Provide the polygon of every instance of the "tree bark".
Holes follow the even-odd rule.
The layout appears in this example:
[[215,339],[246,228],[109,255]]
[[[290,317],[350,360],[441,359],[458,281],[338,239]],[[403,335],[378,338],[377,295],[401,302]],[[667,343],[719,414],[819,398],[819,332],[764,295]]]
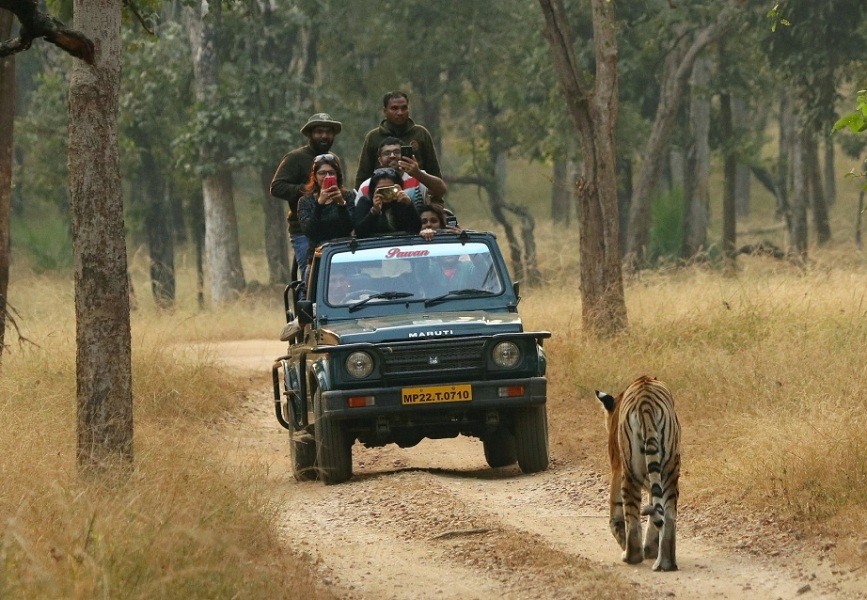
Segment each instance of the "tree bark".
[[260,181],[263,193],[261,199],[264,217],[265,250],[269,271],[269,283],[273,285],[290,283],[290,268],[288,242],[286,228],[285,201],[273,198],[270,194],[270,184],[273,174],[273,169],[268,167],[261,167],[259,171]]
[[[4,352],[7,315],[7,298],[10,269],[10,226],[11,184],[13,149],[13,128],[15,108],[15,56],[0,59],[0,361]],[[9,39],[12,30],[13,14],[0,8],[0,39]]]
[[569,177],[569,168],[568,161],[562,158],[558,158],[553,161],[552,172],[551,215],[551,219],[555,225],[564,226],[568,226],[570,219],[570,210],[572,203],[572,196],[571,191],[574,186],[570,184]]
[[[273,164],[270,160],[259,166],[259,176],[262,193],[260,202],[263,210],[265,251],[269,272],[269,283],[273,285],[286,284],[291,281],[291,274],[286,223],[285,204],[283,200],[276,199],[270,195],[270,182],[273,175]],[[259,63],[261,55],[265,62],[270,65],[282,64],[296,55],[295,44],[286,48],[279,46],[274,30],[274,16],[271,2],[264,2],[257,5],[261,13],[262,26],[266,33],[260,41],[261,48],[256,44],[252,45],[251,50],[254,63]],[[274,97],[260,92],[259,103],[272,112],[280,110]]]
[[[751,171],[749,165],[743,163],[739,152],[735,178],[735,193],[736,215],[744,218],[749,216],[751,205]],[[740,140],[750,130],[748,102],[740,95],[731,95],[732,122],[736,137]]]
[[639,175],[630,209],[627,252],[627,264],[633,267],[644,262],[644,256],[649,238],[652,193],[656,189],[662,160],[678,110],[685,83],[691,72],[695,61],[701,51],[724,34],[733,23],[736,12],[732,5],[722,9],[714,22],[700,31],[686,48],[675,48],[667,60],[659,103],[649,139],[644,154],[644,161]]
[[721,95],[720,101],[721,109],[721,127],[725,150],[723,158],[723,198],[722,202],[723,222],[723,232],[722,243],[724,256],[727,263],[735,262],[736,256],[736,221],[735,184],[737,161],[734,145],[734,133],[731,103],[731,96],[727,93]]
[[149,250],[151,289],[156,306],[161,309],[171,309],[174,303],[175,293],[173,215],[171,210],[168,186],[165,178],[157,166],[152,153],[152,146],[148,132],[138,128],[130,135],[141,152],[141,165],[134,178],[134,189],[131,195],[132,201],[140,204],[143,210],[145,230]]
[[591,0],[596,72],[593,86],[588,82],[574,55],[574,37],[562,0],[538,0],[545,18],[544,34],[551,48],[554,66],[581,144],[584,172],[577,185],[580,263],[580,282],[582,302],[582,321],[585,329],[600,335],[609,335],[624,330],[628,325],[623,287],[617,205],[616,159],[614,133],[618,110],[617,47],[617,25],[612,4],[604,0]]
[[[836,202],[837,190],[836,183],[837,175],[835,165],[835,149],[831,136],[825,134],[824,139],[824,191],[826,203],[828,207],[834,206]],[[830,131],[830,124],[826,129]]]
[[791,221],[792,213],[790,205],[790,199],[793,188],[792,168],[790,168],[793,161],[796,136],[796,122],[793,103],[790,99],[790,91],[785,89],[780,99],[778,126],[779,134],[777,166],[778,177],[776,186],[780,193],[778,197],[778,213],[785,217],[788,230],[792,232],[793,228]]
[[102,471],[113,466],[132,464],[133,456],[133,409],[131,385],[131,349],[129,292],[121,184],[119,171],[117,125],[122,49],[120,32],[122,1],[118,0],[74,0],[75,25],[96,42],[94,66],[75,61],[69,87],[69,178],[74,265],[77,355],[76,360],[77,390],[77,462],[81,472]]
[[828,215],[828,209],[825,198],[823,177],[819,157],[817,136],[814,132],[810,132],[805,140],[805,155],[810,203],[812,209],[813,221],[816,232],[818,245],[823,245],[830,241],[831,233]]
[[792,191],[789,202],[790,206],[790,214],[788,218],[790,237],[790,253],[796,261],[802,264],[807,260],[808,239],[807,232],[807,212],[808,198],[807,179],[805,170],[806,162],[804,158],[804,141],[803,128],[799,133],[794,136],[792,147],[791,173],[792,177]]
[[[202,144],[199,155],[207,174],[203,177],[203,185],[205,228],[205,253],[210,279],[211,296],[215,303],[223,303],[234,299],[246,287],[240,254],[240,247],[234,201],[232,172],[224,162],[227,153],[221,144]],[[203,106],[216,109],[219,61],[216,45],[217,27],[220,17],[220,3],[201,0],[201,4],[191,9],[192,14],[188,20],[192,51],[197,101]]]
[[684,187],[684,230],[681,257],[691,258],[703,249],[707,250],[707,233],[710,217],[710,195],[709,191],[710,163],[710,149],[709,140],[711,101],[707,89],[711,73],[710,59],[702,58],[697,60],[692,72],[689,116],[690,146],[688,153],[687,183]]

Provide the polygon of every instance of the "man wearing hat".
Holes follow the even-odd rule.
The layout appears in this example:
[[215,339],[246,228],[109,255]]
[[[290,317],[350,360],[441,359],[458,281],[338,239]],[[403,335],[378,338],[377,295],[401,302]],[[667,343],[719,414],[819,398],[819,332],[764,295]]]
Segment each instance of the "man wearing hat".
[[316,113],[310,117],[300,131],[308,140],[307,144],[291,151],[284,156],[275,173],[270,186],[270,195],[286,200],[289,205],[288,221],[290,238],[301,281],[306,281],[307,271],[306,257],[308,252],[308,240],[302,231],[297,212],[298,201],[302,195],[302,190],[308,181],[315,157],[329,152],[337,134],[342,130],[342,124],[326,113]]

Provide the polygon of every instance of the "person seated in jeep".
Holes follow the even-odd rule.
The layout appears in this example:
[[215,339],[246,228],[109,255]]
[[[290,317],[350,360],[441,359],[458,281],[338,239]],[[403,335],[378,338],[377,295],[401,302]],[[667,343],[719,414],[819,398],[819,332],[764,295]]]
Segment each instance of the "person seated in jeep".
[[370,182],[369,190],[373,191],[372,197],[365,195],[358,199],[353,213],[356,236],[362,238],[399,233],[418,234],[422,228],[419,214],[408,195],[402,189],[402,177],[395,169],[388,167],[375,170]]
[[461,228],[457,226],[447,226],[447,218],[444,209],[437,204],[425,204],[419,211],[422,227],[420,234],[427,241],[431,241],[438,232],[447,233],[461,233]]

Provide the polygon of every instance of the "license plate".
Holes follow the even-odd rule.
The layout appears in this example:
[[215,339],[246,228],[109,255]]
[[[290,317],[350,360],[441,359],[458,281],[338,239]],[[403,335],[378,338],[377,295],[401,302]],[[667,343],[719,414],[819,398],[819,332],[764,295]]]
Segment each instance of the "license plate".
[[468,384],[460,384],[462,385],[439,386],[429,386],[413,388],[402,388],[402,404],[406,405],[413,404],[423,404],[449,402],[460,402],[472,400],[472,387]]

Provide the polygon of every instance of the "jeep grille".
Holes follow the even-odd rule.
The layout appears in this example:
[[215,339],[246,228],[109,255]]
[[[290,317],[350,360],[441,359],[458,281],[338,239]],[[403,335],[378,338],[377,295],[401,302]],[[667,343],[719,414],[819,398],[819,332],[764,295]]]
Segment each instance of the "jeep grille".
[[486,341],[482,339],[450,340],[428,341],[411,345],[385,345],[381,347],[384,359],[383,374],[387,377],[399,378],[403,381],[429,378],[434,374],[439,380],[448,379],[459,380],[482,375],[486,363],[483,351]]

